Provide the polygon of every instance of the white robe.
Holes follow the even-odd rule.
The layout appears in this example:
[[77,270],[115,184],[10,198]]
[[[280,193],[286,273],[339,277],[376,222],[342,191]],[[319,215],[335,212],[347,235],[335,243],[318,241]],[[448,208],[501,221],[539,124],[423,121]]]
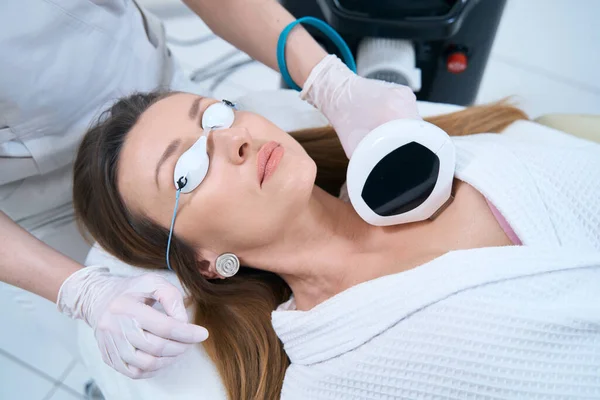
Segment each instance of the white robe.
[[293,298],[273,313],[273,324],[291,360],[283,385],[282,399],[368,399],[501,398],[505,399],[600,398],[600,146],[530,122],[522,121],[512,124],[502,135],[488,134],[455,138],[457,153],[456,177],[475,187],[497,207],[525,245],[450,252],[418,268],[363,283],[347,290],[306,312],[293,310]]

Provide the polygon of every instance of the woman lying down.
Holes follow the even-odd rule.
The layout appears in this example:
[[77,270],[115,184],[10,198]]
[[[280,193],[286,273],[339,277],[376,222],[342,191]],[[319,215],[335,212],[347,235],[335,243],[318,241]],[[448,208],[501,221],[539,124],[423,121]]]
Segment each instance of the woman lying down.
[[[79,219],[103,248],[128,264],[163,270],[176,197],[174,170],[180,156],[206,134],[210,169],[196,190],[180,195],[169,255],[170,265],[186,288],[196,310],[195,320],[211,333],[204,346],[215,364],[231,399],[282,399],[553,398],[600,398],[600,146],[526,121],[523,112],[505,104],[476,107],[428,119],[454,137],[457,155],[453,203],[434,220],[384,228],[367,225],[339,195],[348,161],[334,132],[328,128],[287,134],[259,115],[238,110],[224,129],[204,131],[200,122],[213,106],[230,104],[185,93],[147,93],[124,98],[106,111],[82,142],[75,165],[74,198]],[[227,253],[235,254],[243,265],[235,276],[217,267]]]

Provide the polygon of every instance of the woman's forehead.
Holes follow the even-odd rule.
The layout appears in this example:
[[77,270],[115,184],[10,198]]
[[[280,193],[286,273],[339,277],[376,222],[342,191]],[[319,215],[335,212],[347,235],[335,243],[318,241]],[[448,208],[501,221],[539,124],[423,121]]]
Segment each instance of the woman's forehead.
[[[187,93],[178,93],[161,99],[147,109],[140,117],[137,122],[128,134],[125,142],[125,146],[130,147],[134,147],[144,152],[148,152],[155,147],[162,148],[162,152],[173,139],[180,138],[190,135],[198,135],[200,127],[198,117],[200,113],[198,110],[203,107],[203,103],[214,101],[214,100]],[[193,116],[190,114],[192,110],[196,110]],[[143,154],[151,158],[152,154]],[[149,146],[153,144],[157,146]]]
[[159,124],[163,126],[170,123],[185,122],[193,122],[197,119],[190,116],[190,109],[202,102],[206,101],[211,99],[201,97],[196,95],[185,93],[176,93],[160,100],[150,106],[140,117],[137,125],[141,125],[145,127],[149,124]]

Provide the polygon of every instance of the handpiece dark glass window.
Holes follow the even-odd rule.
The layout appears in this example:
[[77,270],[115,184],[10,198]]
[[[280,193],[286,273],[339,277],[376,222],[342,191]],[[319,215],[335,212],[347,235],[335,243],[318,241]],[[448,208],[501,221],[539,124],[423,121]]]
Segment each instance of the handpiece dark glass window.
[[415,142],[411,142],[387,154],[373,169],[366,180],[361,196],[366,204],[376,213],[381,216],[390,216],[402,214],[412,210],[419,206],[431,195],[438,178],[440,163],[439,158],[425,146]]

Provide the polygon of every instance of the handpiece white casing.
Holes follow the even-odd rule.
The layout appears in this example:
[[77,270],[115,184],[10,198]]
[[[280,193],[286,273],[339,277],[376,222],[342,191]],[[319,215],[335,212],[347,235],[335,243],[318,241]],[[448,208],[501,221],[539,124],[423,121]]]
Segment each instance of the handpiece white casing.
[[[371,225],[386,226],[421,221],[431,217],[447,203],[451,195],[455,166],[455,149],[454,144],[448,134],[438,127],[423,120],[409,119],[399,119],[383,124],[372,131],[361,140],[351,157],[347,172],[347,187],[350,200],[354,208],[361,218]],[[397,215],[384,216],[377,213],[366,203],[362,195],[367,179],[375,167],[382,159],[395,150],[414,141],[427,148],[439,158],[439,169],[437,181],[432,191],[426,200],[414,209]],[[412,172],[400,170],[396,171],[399,177],[403,174]]]

